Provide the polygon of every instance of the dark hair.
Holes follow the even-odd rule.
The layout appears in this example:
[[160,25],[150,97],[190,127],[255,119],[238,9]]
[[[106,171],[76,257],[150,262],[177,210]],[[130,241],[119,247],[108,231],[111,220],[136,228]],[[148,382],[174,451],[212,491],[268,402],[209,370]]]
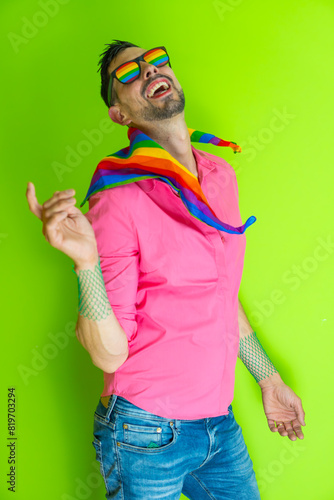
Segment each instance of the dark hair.
[[[109,44],[105,44],[108,48],[102,53],[100,55],[101,58],[98,63],[99,67],[98,71],[102,72],[101,73],[101,89],[100,93],[103,100],[109,109],[108,97],[107,95],[108,91],[108,87],[110,78],[108,72],[108,68],[113,58],[115,58],[118,53],[125,49],[129,47],[140,47],[136,45],[129,42],[117,40],[113,40],[114,43]],[[118,98],[117,92],[112,87],[111,102],[112,106]]]

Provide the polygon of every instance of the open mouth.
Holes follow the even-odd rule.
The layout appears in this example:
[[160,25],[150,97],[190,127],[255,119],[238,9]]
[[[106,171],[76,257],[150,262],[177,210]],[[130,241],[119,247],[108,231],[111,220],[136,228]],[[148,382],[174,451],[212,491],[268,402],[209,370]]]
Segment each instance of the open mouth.
[[171,92],[171,88],[170,84],[165,81],[160,81],[150,88],[149,92],[147,93],[147,97],[151,99],[156,99],[161,97]]

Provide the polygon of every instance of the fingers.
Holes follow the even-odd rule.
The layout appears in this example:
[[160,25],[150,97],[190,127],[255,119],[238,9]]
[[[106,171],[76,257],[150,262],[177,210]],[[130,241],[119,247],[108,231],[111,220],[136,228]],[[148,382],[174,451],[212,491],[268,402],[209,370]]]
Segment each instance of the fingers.
[[288,436],[291,442],[292,441],[296,441],[297,437],[300,439],[304,439],[304,435],[301,429],[300,422],[296,419],[290,422],[277,422],[277,429],[279,434],[283,437]]
[[30,211],[36,215],[39,219],[42,219],[42,206],[38,203],[35,192],[35,187],[33,183],[32,182],[28,182],[27,186],[26,195]]
[[278,425],[282,422],[277,422],[278,430],[279,434],[283,437],[284,436],[288,436],[290,440],[296,440],[296,437],[293,430],[290,422],[284,422],[283,425]]
[[285,423],[283,422],[276,422],[277,426],[278,433],[282,436],[287,436],[288,434],[285,428]]
[[75,207],[76,200],[73,196],[75,190],[72,189],[61,192],[57,190],[52,197],[43,204],[42,209],[42,218],[43,224],[42,231],[47,241],[56,248],[61,249],[64,242],[64,227],[66,227],[66,223],[65,219],[74,217],[80,214],[81,216],[81,211]]
[[[70,199],[69,197],[65,198],[58,196],[57,197],[53,204],[47,203],[47,202],[43,204],[43,220],[47,220],[55,213],[65,211],[67,210],[70,214],[71,212],[71,207],[75,207],[74,206],[76,202],[76,199],[72,197]],[[48,201],[51,202],[51,200]]]
[[49,208],[54,204],[61,200],[74,196],[75,192],[75,190],[73,189],[68,189],[70,190],[60,191],[56,191],[52,197],[53,198],[51,198],[45,202],[44,201],[43,207],[45,208]]
[[304,437],[301,427],[300,423],[297,418],[291,422],[293,430],[298,438],[301,439],[305,438]]
[[65,219],[68,215],[66,211],[62,211],[64,212],[57,212],[51,216],[48,220],[44,225],[42,231],[47,241],[54,247],[57,243],[56,239],[57,237],[57,232],[56,230],[57,226],[61,220]]
[[35,191],[35,187],[32,182],[28,182],[27,186],[26,195],[30,210],[40,219],[44,221],[50,217],[56,212],[62,211],[64,208],[68,208],[71,213],[70,207],[75,205],[76,201],[73,197],[75,190],[71,189],[63,191],[56,191],[51,198],[42,205],[38,203]]
[[296,413],[300,424],[305,426],[305,413],[302,406],[301,400],[299,397],[296,407]]
[[277,432],[278,430],[275,424],[275,421],[271,419],[268,419],[268,423],[269,427],[272,432]]

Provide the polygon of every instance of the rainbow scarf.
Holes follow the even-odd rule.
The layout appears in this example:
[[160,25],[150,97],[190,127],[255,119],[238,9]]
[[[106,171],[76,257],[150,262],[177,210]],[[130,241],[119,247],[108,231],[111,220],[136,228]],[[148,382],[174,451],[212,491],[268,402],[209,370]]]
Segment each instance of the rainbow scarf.
[[[104,157],[98,164],[92,178],[88,192],[80,207],[94,194],[100,191],[114,187],[146,179],[158,179],[169,184],[178,191],[182,201],[191,215],[197,219],[219,230],[233,234],[243,234],[247,228],[257,220],[253,215],[241,226],[235,227],[223,222],[217,218],[214,212],[210,207],[196,176],[183,166],[162,147],[137,128],[131,127],[128,130],[129,146],[111,155]],[[235,152],[241,152],[241,147],[233,142],[225,141],[212,135],[188,128],[191,142],[211,143],[218,146],[231,147]]]

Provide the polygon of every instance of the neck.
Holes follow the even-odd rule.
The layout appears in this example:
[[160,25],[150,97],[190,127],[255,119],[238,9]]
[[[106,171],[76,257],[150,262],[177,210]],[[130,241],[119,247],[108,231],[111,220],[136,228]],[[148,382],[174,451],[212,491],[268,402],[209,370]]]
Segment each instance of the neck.
[[133,123],[129,126],[133,126],[139,129],[160,145],[169,153],[181,164],[185,167],[198,178],[197,163],[192,151],[190,138],[187,126],[183,118],[178,120],[167,120],[155,122],[153,127],[151,124],[137,125]]

